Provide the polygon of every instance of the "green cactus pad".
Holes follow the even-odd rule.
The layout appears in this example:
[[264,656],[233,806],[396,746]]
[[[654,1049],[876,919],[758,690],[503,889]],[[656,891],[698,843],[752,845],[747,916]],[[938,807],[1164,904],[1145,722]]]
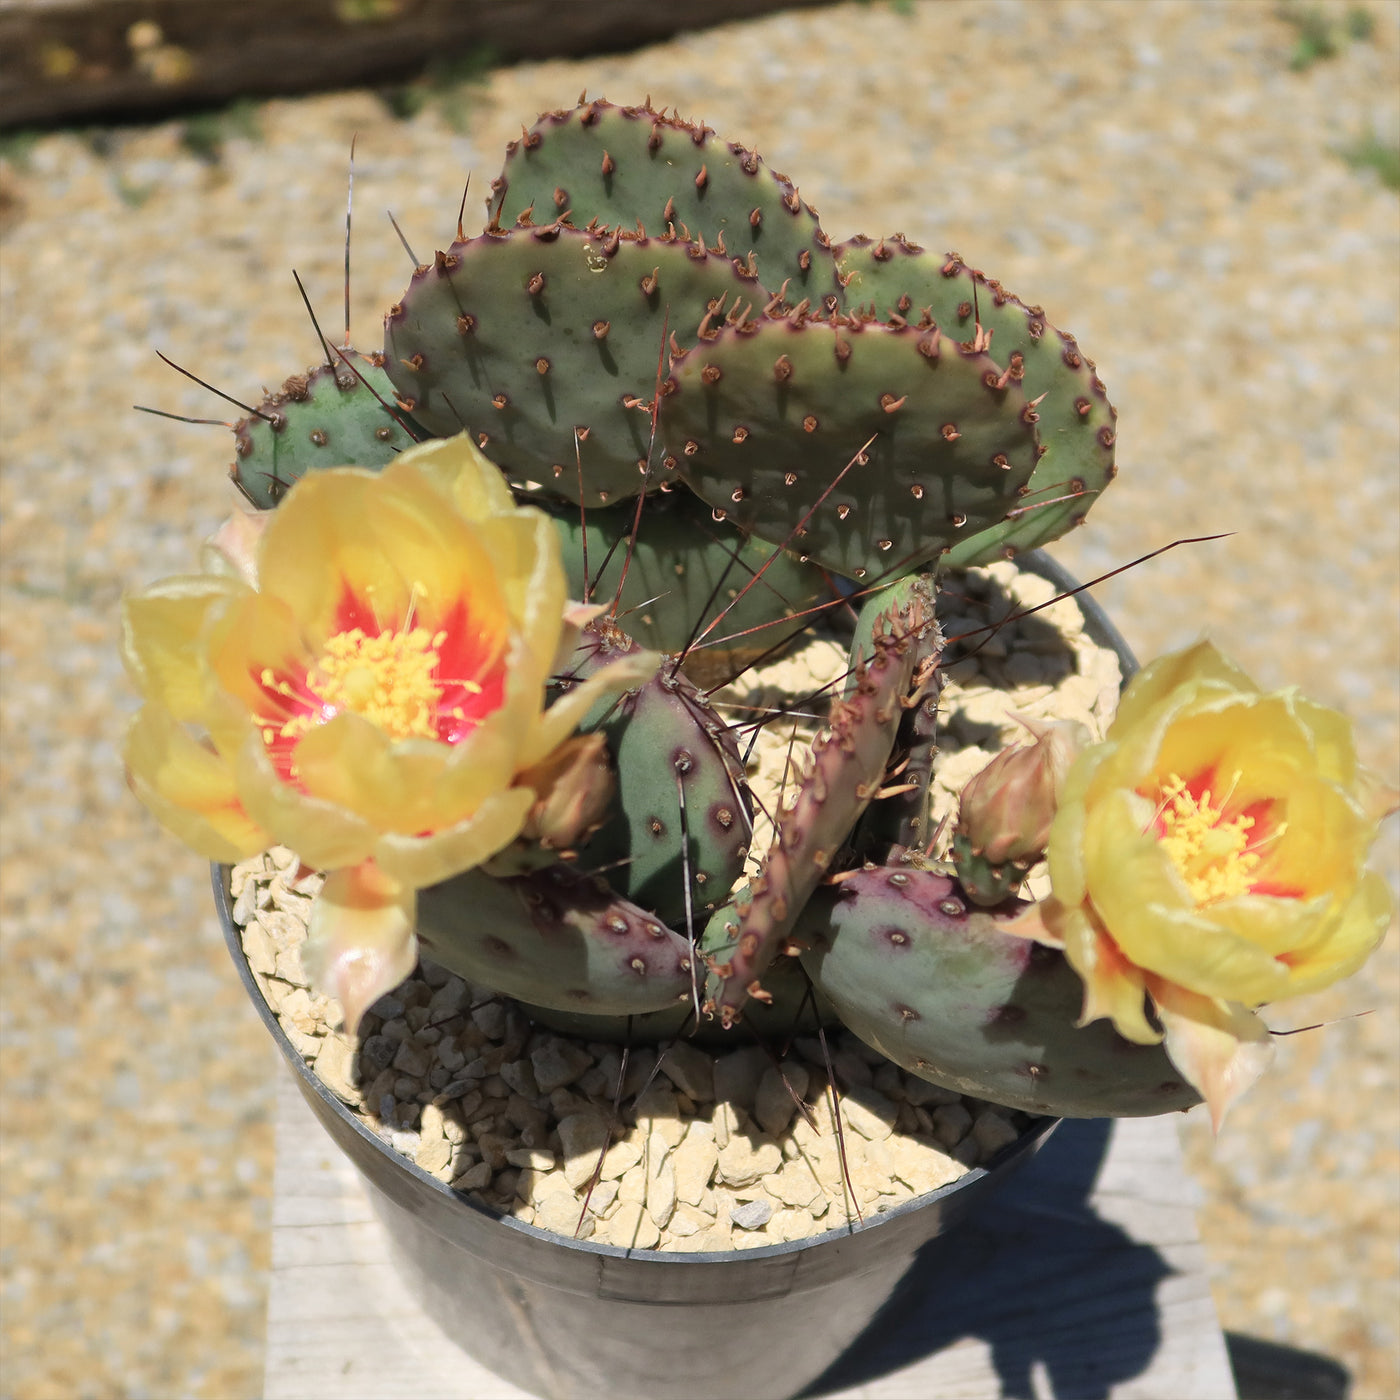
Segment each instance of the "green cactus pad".
[[[561,507],[551,510],[560,536],[572,597],[584,598],[586,583],[592,586],[592,601],[611,603],[626,569],[616,615],[618,625],[645,648],[679,653],[710,621],[723,614],[704,645],[690,652],[685,671],[701,685],[721,683],[750,661],[825,615],[819,609],[835,596],[823,571],[773,547],[712,519],[712,511],[686,490],[651,495],[643,508],[636,545],[629,553],[627,542],[635,519],[635,503],[584,512],[582,519],[577,508]],[[583,576],[586,526],[588,579]]]
[[943,563],[949,568],[967,568],[1043,546],[1079,523],[1115,474],[1116,414],[1094,369],[1073,338],[1051,326],[1040,308],[1025,305],[1000,284],[967,265],[955,254],[933,257],[898,235],[877,241],[858,236],[834,249],[849,308],[868,309],[883,320],[902,319],[917,325],[930,319],[946,336],[972,343],[980,327],[991,335],[989,351],[995,361],[1018,369],[1026,401],[1036,402],[1037,430],[1044,451],[1010,519],[957,541]]
[[378,469],[388,464],[398,452],[429,435],[396,404],[396,390],[384,370],[382,357],[346,350],[349,365],[339,359],[334,368],[324,364],[288,379],[279,391],[266,396],[259,408],[262,415],[245,418],[234,427],[236,459],[229,472],[236,485],[253,504],[262,509],[274,507],[294,482],[311,469],[349,465]]
[[[586,716],[581,729],[605,732],[617,769],[616,807],[605,825],[590,840],[583,855],[590,869],[601,870],[619,892],[677,928],[684,928],[689,908],[691,931],[698,934],[710,910],[725,900],[741,872],[752,834],[746,783],[734,738],[689,678],[664,662],[652,680]],[[598,621],[587,630],[559,688],[582,679],[617,656],[635,649],[635,643],[612,626]]]
[[553,224],[492,234],[458,243],[415,272],[405,296],[386,316],[386,368],[414,416],[436,435],[449,436],[468,427],[517,488],[595,506],[631,498],[643,489],[649,455],[660,478],[662,451],[653,451],[651,411],[666,343],[691,344],[712,306],[717,321],[767,302],[755,280],[726,259],[674,238],[607,235]]
[[[1036,464],[1037,438],[1023,394],[989,355],[963,346],[938,332],[840,317],[824,321],[806,320],[801,312],[725,327],[671,362],[678,390],[663,403],[663,429],[674,454],[679,445],[679,472],[696,493],[740,528],[789,546],[832,570],[860,579],[894,575],[938,557],[964,534],[1002,523]],[[821,496],[863,447],[863,455],[823,501]]]
[[815,215],[788,178],[771,170],[753,150],[719,139],[711,129],[644,106],[624,107],[592,100],[572,110],[548,113],[509,147],[504,168],[486,205],[493,225],[509,225],[525,214],[541,225],[565,216],[578,228],[594,223],[662,234],[671,226],[680,236],[747,262],[752,256],[763,286],[772,294],[790,281],[793,300],[839,295],[829,243]]
[[419,892],[417,933],[425,953],[452,972],[503,994],[558,1009],[624,1016],[660,1010],[692,996],[695,965],[688,941],[615,893],[600,879],[593,879],[556,865],[526,876],[497,880],[475,869]]
[[1144,1116],[1184,1109],[1200,1101],[1159,1046],[1140,1046],[1121,1038],[1104,1019],[1076,1029],[1084,986],[1060,952],[1003,930],[1011,915],[972,910],[953,879],[926,870],[867,867],[835,886],[817,890],[797,924],[793,937],[809,946],[802,963],[854,1034],[909,1072],[941,1086],[1027,1112],[1071,1117]]

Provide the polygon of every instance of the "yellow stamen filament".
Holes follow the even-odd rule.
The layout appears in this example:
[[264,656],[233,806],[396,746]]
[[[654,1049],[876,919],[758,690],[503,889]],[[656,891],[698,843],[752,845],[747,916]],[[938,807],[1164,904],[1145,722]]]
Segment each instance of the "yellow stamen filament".
[[1185,881],[1198,906],[1248,893],[1262,860],[1250,843],[1249,831],[1256,825],[1252,817],[1240,815],[1227,819],[1223,812],[1242,775],[1236,772],[1224,797],[1216,804],[1209,788],[1196,798],[1187,789],[1186,781],[1171,773],[1161,791],[1162,798],[1157,819],[1160,830],[1159,841]]
[[[434,675],[446,634],[419,627],[405,633],[386,629],[373,638],[357,628],[330,637],[324,652],[307,676],[307,686],[327,709],[355,712],[376,724],[395,739],[415,737],[435,738],[441,683]],[[324,712],[296,716],[280,728],[281,737],[296,739],[325,718]]]

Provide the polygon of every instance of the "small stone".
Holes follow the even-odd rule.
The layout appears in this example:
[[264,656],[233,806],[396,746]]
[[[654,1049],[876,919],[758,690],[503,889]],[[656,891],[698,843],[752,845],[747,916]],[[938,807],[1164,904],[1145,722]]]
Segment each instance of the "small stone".
[[[677,1182],[673,1163],[664,1159],[658,1169],[652,1170],[649,1163],[645,1201],[648,1213],[660,1229],[665,1229],[677,1205]],[[653,1134],[653,1141],[657,1140]]]
[[693,1205],[698,1205],[711,1181],[718,1161],[718,1152],[712,1127],[701,1119],[691,1123],[683,1142],[671,1153],[671,1163],[675,1175],[677,1196],[680,1201]]
[[556,1166],[554,1153],[538,1149],[518,1148],[507,1150],[505,1154],[507,1163],[518,1168],[527,1168],[540,1172],[549,1172]]
[[713,1066],[713,1086],[716,1099],[731,1102],[748,1111],[752,1112],[760,1082],[769,1063],[768,1057],[762,1046],[748,1046],[715,1059]]
[[782,1152],[775,1142],[765,1134],[750,1131],[734,1135],[718,1155],[717,1180],[731,1186],[746,1186],[778,1170],[782,1163]]
[[[443,1021],[459,1013],[465,1005],[467,994],[466,983],[460,978],[451,974],[446,974],[446,979],[433,994],[428,1004],[429,1018],[433,1021]],[[445,969],[437,969],[444,974]]]
[[416,1132],[405,1130],[391,1132],[390,1143],[396,1152],[406,1156],[415,1156],[420,1144],[420,1137]]
[[729,1218],[733,1224],[744,1230],[759,1230],[768,1223],[773,1214],[772,1203],[765,1199],[755,1199],[730,1209]]
[[481,1135],[476,1141],[484,1162],[490,1165],[493,1171],[502,1171],[507,1165],[506,1153],[513,1145],[510,1140],[495,1133],[488,1132]]
[[423,1140],[414,1155],[415,1163],[425,1171],[437,1176],[448,1169],[452,1158],[452,1146],[443,1136],[430,1140]]
[[648,1131],[660,1133],[669,1147],[678,1145],[686,1130],[680,1120],[677,1096],[662,1082],[656,1082],[635,1099],[635,1114],[639,1125],[645,1124]]
[[545,1094],[571,1083],[582,1075],[593,1063],[592,1057],[577,1044],[555,1037],[551,1037],[531,1053],[530,1058],[539,1092]]
[[697,1103],[713,1100],[715,1096],[712,1056],[688,1042],[678,1041],[669,1046],[660,1060],[661,1071],[679,1089]]
[[405,1040],[399,1046],[392,1063],[394,1068],[404,1075],[419,1078],[426,1076],[428,1068],[428,1060],[423,1054],[411,1041]]
[[601,1151],[607,1138],[606,1124],[598,1114],[571,1114],[560,1121],[558,1128],[564,1160],[562,1168],[571,1185],[576,1189],[586,1184],[592,1177]]
[[267,932],[258,921],[254,921],[245,928],[242,935],[242,946],[250,967],[256,972],[265,976],[273,976],[276,970],[276,950]]
[[599,1242],[610,1244],[626,1249],[652,1249],[660,1242],[660,1231],[639,1202],[623,1202],[614,1214],[598,1230],[594,1238]]
[[770,1066],[761,1079],[755,1099],[754,1117],[765,1130],[776,1137],[785,1131],[797,1109],[797,1101],[805,1096],[809,1082],[808,1070],[797,1059],[791,1059],[780,1067]]
[[1013,1124],[1003,1113],[992,1107],[987,1107],[979,1111],[973,1121],[972,1135],[981,1151],[983,1161],[1014,1142],[1021,1136]]
[[369,1012],[384,1022],[390,1021],[396,1018],[401,1017],[405,1009],[403,1002],[391,994],[384,994],[370,1007]]
[[361,1101],[361,1093],[356,1081],[355,1048],[347,1038],[339,1034],[328,1034],[322,1041],[313,1066],[317,1076],[341,1101],[353,1107],[358,1107]]
[[876,1090],[897,1104],[905,1101],[905,1097],[903,1077],[897,1066],[890,1062],[876,1068],[874,1073],[873,1086]]
[[816,1232],[813,1218],[807,1211],[795,1209],[784,1209],[776,1212],[768,1224],[767,1233],[773,1239],[784,1242],[807,1238]]
[[904,1097],[906,1102],[916,1107],[936,1106],[958,1103],[961,1096],[954,1091],[907,1074],[904,1077]]
[[596,1222],[592,1213],[585,1215],[580,1204],[571,1193],[553,1193],[541,1199],[535,1207],[533,1224],[538,1228],[569,1238],[588,1238],[593,1236],[596,1228]]
[[841,1100],[841,1111],[845,1123],[869,1141],[879,1141],[889,1137],[893,1130],[898,1114],[897,1106],[871,1087],[849,1090]]
[[841,1046],[832,1049],[830,1058],[839,1084],[847,1091],[859,1088],[870,1088],[873,1084],[873,1073],[871,1068],[862,1057],[849,1047]]
[[450,1183],[454,1189],[465,1191],[482,1191],[490,1184],[494,1173],[491,1166],[486,1160],[475,1164]]
[[506,1030],[506,1015],[504,1007],[499,1001],[491,1000],[473,1008],[470,1014],[473,1024],[492,1041],[499,1041],[504,1038]]
[[639,1135],[629,1135],[611,1144],[604,1156],[600,1178],[604,1180],[613,1180],[620,1179],[641,1161],[644,1148]]
[[500,1071],[500,1077],[515,1093],[527,1099],[538,1099],[541,1095],[541,1089],[537,1082],[531,1062],[526,1060],[514,1060],[503,1064]]
[[669,1234],[678,1238],[688,1238],[710,1227],[712,1223],[710,1218],[686,1206],[682,1205],[677,1207],[670,1220],[667,1229]]
[[935,1136],[942,1145],[949,1149],[955,1148],[965,1137],[972,1124],[972,1116],[962,1104],[959,1103],[939,1106],[932,1115]]
[[823,1194],[823,1189],[811,1167],[805,1160],[800,1160],[786,1163],[781,1171],[762,1178],[761,1184],[768,1195],[788,1206],[797,1207],[808,1207]]

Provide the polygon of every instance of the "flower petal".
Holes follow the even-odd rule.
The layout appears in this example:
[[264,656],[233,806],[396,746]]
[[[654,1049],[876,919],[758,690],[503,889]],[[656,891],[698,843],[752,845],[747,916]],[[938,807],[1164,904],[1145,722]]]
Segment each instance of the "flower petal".
[[209,707],[211,676],[207,668],[191,660],[199,655],[197,642],[212,615],[232,601],[251,596],[248,586],[233,578],[194,575],[171,577],[122,600],[122,657],[135,684],[147,698],[164,706],[176,719],[184,722],[201,721]]
[[1207,1102],[1214,1130],[1218,1133],[1231,1104],[1259,1078],[1272,1059],[1274,1047],[1267,1027],[1256,1015],[1237,1003],[1198,996],[1154,977],[1147,983],[1165,1030],[1165,1048],[1174,1065]]
[[294,850],[309,867],[326,870],[357,865],[372,854],[377,833],[372,823],[337,804],[310,795],[283,780],[276,771],[260,738],[254,733],[237,753],[236,770],[239,792],[250,814],[272,835],[268,844],[278,843]]
[[453,826],[419,837],[390,833],[381,835],[375,846],[375,858],[381,868],[409,887],[424,888],[480,865],[513,841],[519,835],[536,795],[528,788],[511,788],[488,797],[472,817]]
[[617,694],[645,683],[653,676],[661,661],[660,653],[643,651],[619,657],[558,698],[542,715],[521,754],[520,767],[530,767],[537,763],[573,733],[592,707],[603,697]]
[[203,857],[212,861],[230,862],[250,857],[273,843],[269,833],[252,819],[242,805],[232,767],[223,756],[190,736],[163,707],[150,702],[134,716],[128,728],[123,753],[131,787],[162,824]]
[[344,1013],[346,1034],[354,1035],[366,1010],[411,974],[418,959],[415,931],[415,892],[390,878],[370,860],[356,866],[331,871],[311,909],[303,955],[314,982],[323,992],[339,1001]]
[[1078,1025],[1082,1027],[1099,1018],[1109,1018],[1121,1036],[1137,1044],[1157,1044],[1163,1036],[1146,1018],[1145,979],[1143,972],[1124,957],[1111,937],[1090,918],[1082,907],[1066,907],[1047,900],[1048,922],[1060,933],[1066,957],[1084,983],[1084,999]]

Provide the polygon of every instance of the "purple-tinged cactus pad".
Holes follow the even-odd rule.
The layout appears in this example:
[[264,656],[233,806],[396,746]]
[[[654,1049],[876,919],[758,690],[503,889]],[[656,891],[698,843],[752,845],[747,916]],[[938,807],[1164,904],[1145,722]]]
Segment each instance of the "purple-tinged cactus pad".
[[[667,660],[649,681],[611,702],[604,702],[584,720],[582,729],[604,732],[617,769],[617,795],[608,819],[583,850],[581,864],[605,872],[610,883],[625,896],[677,928],[685,928],[688,910],[692,931],[698,935],[710,910],[725,900],[742,871],[752,832],[747,785],[735,738],[696,686]],[[555,681],[562,689],[636,647],[632,639],[601,620],[589,625],[565,675]]]
[[441,965],[467,979],[523,1001],[566,1011],[623,1016],[654,1011],[692,999],[695,971],[690,943],[651,915],[614,893],[605,882],[556,865],[527,876],[499,879],[472,870],[419,893],[417,932],[424,951]]
[[793,937],[809,946],[802,963],[852,1032],[904,1069],[937,1085],[1028,1112],[1070,1117],[1145,1116],[1188,1108],[1200,1100],[1159,1046],[1140,1046],[1121,1038],[1104,1019],[1076,1028],[1083,997],[1082,983],[1059,951],[1002,930],[1014,913],[976,912],[950,877],[916,868],[891,869],[871,866],[817,890],[797,924]]

